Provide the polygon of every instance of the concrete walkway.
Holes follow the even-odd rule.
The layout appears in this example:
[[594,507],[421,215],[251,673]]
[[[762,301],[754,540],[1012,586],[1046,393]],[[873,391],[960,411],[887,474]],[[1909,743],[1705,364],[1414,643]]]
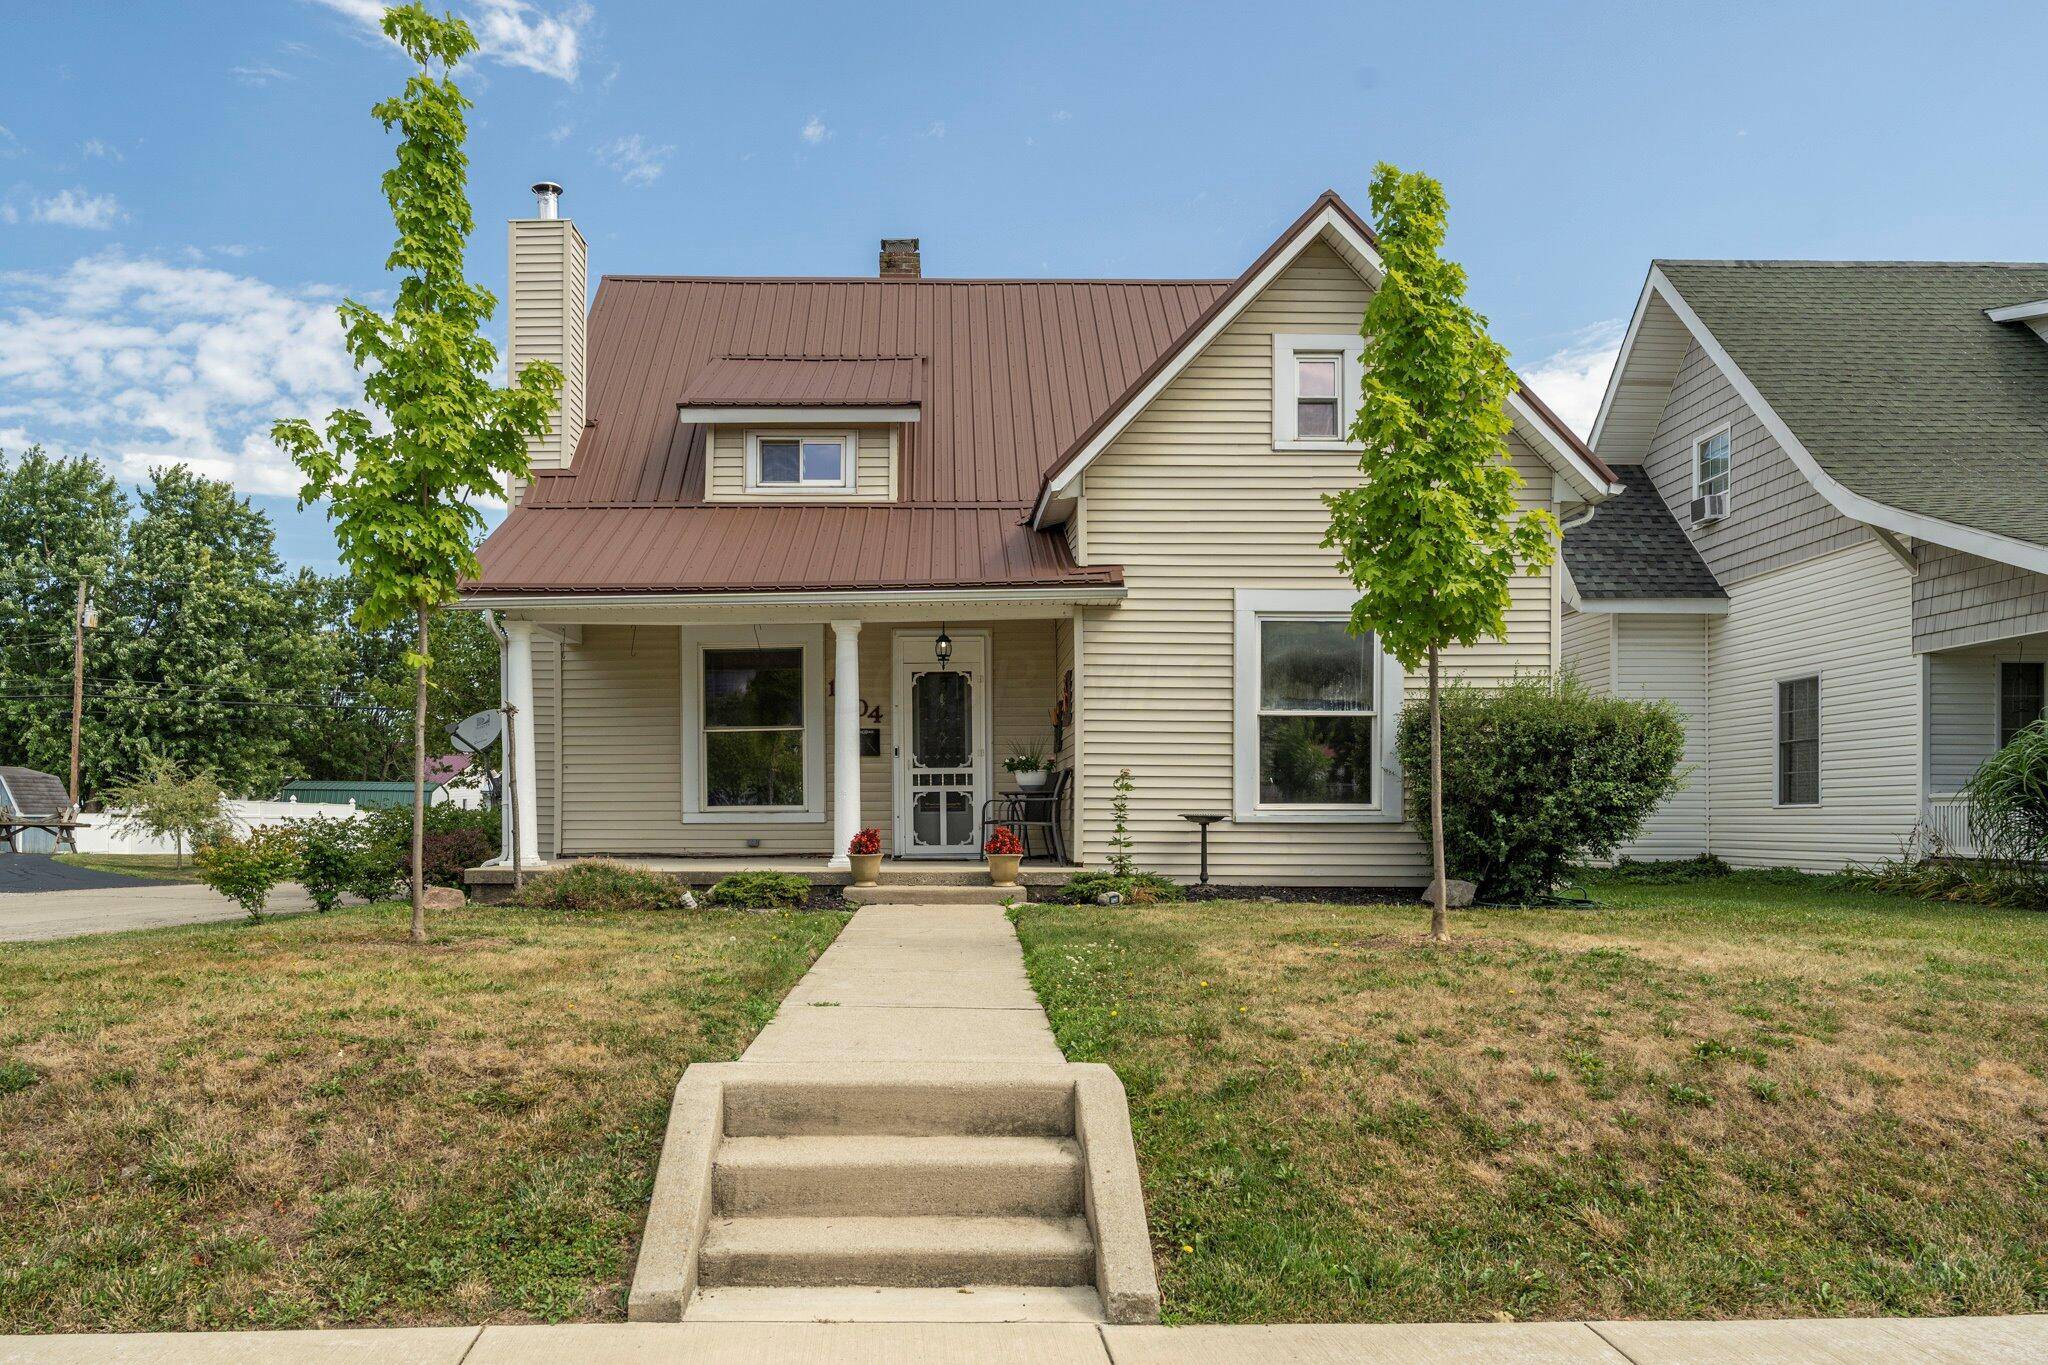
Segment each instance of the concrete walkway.
[[1000,908],[874,906],[859,910],[740,1058],[740,1063],[779,1064],[942,1062],[1059,1064],[1065,1061],[1027,977],[1015,932]]
[[[21,893],[0,896],[0,942],[42,940],[246,918],[240,907],[202,884],[136,881],[129,885],[92,889]],[[291,914],[314,909],[309,895],[295,883],[278,887],[269,898],[265,914]]]
[[746,1323],[606,1324],[297,1332],[0,1337],[0,1365],[540,1365],[563,1361],[595,1365],[894,1365],[900,1362],[975,1362],[979,1365],[1524,1365],[1690,1365],[1708,1361],[1755,1365],[2018,1365],[2048,1360],[2048,1315],[1999,1318],[1228,1327],[1121,1327],[1072,1324],[842,1323]]

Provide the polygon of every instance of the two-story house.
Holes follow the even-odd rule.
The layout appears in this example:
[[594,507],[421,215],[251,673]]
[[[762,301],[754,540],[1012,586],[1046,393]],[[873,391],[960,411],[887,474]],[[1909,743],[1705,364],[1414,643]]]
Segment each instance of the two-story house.
[[[1214,815],[1209,871],[1216,882],[1416,886],[1428,879],[1424,846],[1405,819],[1392,728],[1409,681],[1374,642],[1345,632],[1353,595],[1326,548],[1324,495],[1359,477],[1346,435],[1359,386],[1360,320],[1382,268],[1369,227],[1334,193],[1319,198],[1235,279],[1041,280],[925,278],[916,240],[885,240],[876,278],[604,277],[586,317],[586,247],[547,192],[539,216],[511,223],[510,363],[553,359],[568,377],[553,431],[532,446],[533,479],[485,545],[466,600],[503,623],[507,695],[527,720],[514,762],[522,856],[529,865],[586,855],[842,869],[852,833],[874,825],[894,859],[978,859],[984,803],[1014,786],[1002,763],[1013,749],[1040,743],[1054,758],[1061,858],[1097,867],[1111,854],[1117,774],[1129,770],[1128,833],[1139,865],[1191,880],[1199,869],[1195,814]],[[1600,460],[1526,390],[1512,398],[1511,459],[1527,505],[1570,518],[1622,489]],[[1455,653],[1453,673],[1485,680],[1558,663],[1560,575],[1548,570],[1517,582],[1507,638]]]
[[1686,857],[1708,850],[1736,863],[1826,869],[1898,856],[1905,850],[1971,851],[1959,789],[1981,762],[2042,713],[2048,646],[2048,264],[1660,260],[1642,290],[1590,441],[1628,488],[1566,534],[1564,661],[1598,690],[1672,700],[1687,717],[1689,783],[1628,852],[1640,857]]

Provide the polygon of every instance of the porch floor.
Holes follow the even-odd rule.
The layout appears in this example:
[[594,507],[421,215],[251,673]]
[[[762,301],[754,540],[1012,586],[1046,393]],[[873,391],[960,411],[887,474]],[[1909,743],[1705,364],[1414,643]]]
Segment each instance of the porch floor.
[[[850,886],[851,871],[828,869],[824,856],[680,856],[607,854],[590,856],[670,875],[692,887],[705,887],[731,874],[759,871],[784,872],[804,876],[817,886]],[[883,859],[878,883],[885,886],[957,886],[988,885],[989,875],[986,862],[979,859],[910,859],[887,857]],[[1034,858],[1023,861],[1018,880],[1024,886],[1049,886],[1064,883],[1078,867],[1046,858]],[[495,888],[512,883],[510,864],[491,863],[467,870],[464,880],[472,887]],[[573,857],[524,866],[527,874],[572,864],[584,858]]]

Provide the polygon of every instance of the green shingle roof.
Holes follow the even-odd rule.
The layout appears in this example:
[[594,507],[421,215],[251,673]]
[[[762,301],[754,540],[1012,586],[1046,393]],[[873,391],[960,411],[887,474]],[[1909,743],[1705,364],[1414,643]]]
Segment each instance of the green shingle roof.
[[1984,310],[2048,298],[2048,263],[1658,261],[1661,271],[1824,470],[1849,489],[1888,506],[2032,543],[2048,546],[2048,343],[2023,324],[1990,322]]

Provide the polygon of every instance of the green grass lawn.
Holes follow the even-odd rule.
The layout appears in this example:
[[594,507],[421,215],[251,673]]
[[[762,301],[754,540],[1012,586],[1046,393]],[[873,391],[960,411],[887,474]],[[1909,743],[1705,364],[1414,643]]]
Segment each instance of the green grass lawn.
[[151,854],[58,853],[53,856],[54,861],[88,869],[152,879],[195,881],[200,877],[189,855]]
[[403,908],[381,905],[265,922],[184,928],[0,947],[0,1332],[234,1328],[618,1318],[672,1090],[686,1063],[735,1057],[844,922],[840,914],[655,913],[562,915],[482,906],[436,916],[429,947],[407,944]]
[[1229,904],[1029,908],[1018,915],[1030,973],[1070,1059],[1112,1063],[1127,1084],[1168,1321],[1213,1322],[2003,1313],[2048,1310],[2048,916],[1927,904],[1776,876],[1742,875],[1680,886],[1595,882],[1604,909],[1459,912],[1448,949],[1427,944],[1424,908]]

